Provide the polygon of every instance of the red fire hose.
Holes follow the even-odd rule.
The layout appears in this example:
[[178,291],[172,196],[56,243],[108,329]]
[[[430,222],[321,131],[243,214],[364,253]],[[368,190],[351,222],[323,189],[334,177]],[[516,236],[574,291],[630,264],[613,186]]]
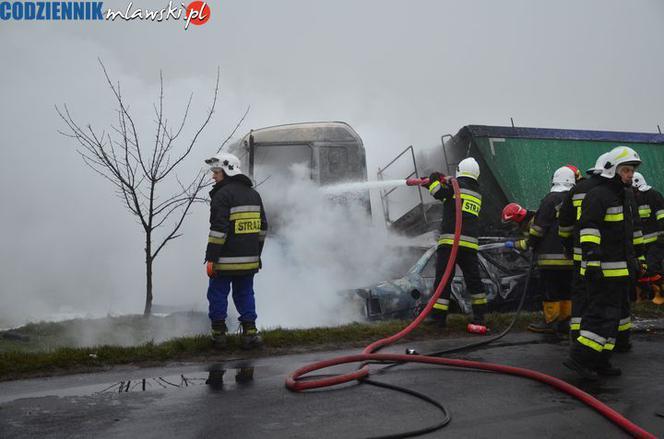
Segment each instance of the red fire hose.
[[[462,224],[460,191],[456,179],[449,178],[455,193],[456,220],[453,244],[448,262],[441,281],[423,311],[406,327],[392,336],[373,342],[364,349],[361,354],[344,356],[309,364],[294,371],[286,379],[286,386],[289,390],[298,391],[337,385],[356,380],[361,380],[369,375],[369,368],[366,364],[356,371],[327,378],[312,380],[301,380],[303,376],[311,372],[342,364],[373,361],[414,362],[486,370],[519,376],[543,382],[576,398],[594,409],[634,437],[657,439],[654,435],[628,420],[619,413],[587,393],[557,378],[535,371],[527,369],[496,364],[465,360],[416,355],[374,353],[379,349],[395,342],[409,333],[425,319],[441,294],[453,271],[458,250]],[[429,179],[410,179],[406,181],[408,185],[428,184]]]

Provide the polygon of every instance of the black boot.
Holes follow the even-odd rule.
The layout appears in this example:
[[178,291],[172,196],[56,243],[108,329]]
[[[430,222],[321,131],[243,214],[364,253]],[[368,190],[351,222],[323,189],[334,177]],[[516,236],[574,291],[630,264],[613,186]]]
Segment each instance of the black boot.
[[583,378],[589,381],[597,381],[599,378],[598,373],[593,368],[586,364],[570,356],[569,358],[563,361],[563,365],[576,372]]
[[242,349],[251,349],[261,347],[263,343],[262,337],[259,335],[254,321],[241,322],[242,327],[241,344]]
[[596,374],[603,376],[619,376],[623,373],[620,368],[614,367],[608,360],[604,363],[602,363],[595,368]]
[[561,301],[543,301],[543,307],[544,321],[529,324],[527,329],[532,332],[544,334],[556,334],[556,323],[560,316],[560,309]]
[[220,320],[218,321],[212,321],[211,326],[211,335],[213,348],[218,349],[224,349],[227,345],[227,339],[226,335],[227,329],[225,321]]
[[533,332],[543,334],[556,334],[556,322],[552,322],[540,321],[541,322],[531,323],[527,326],[527,330]]
[[595,369],[600,362],[599,358],[600,354],[599,352],[592,351],[576,342],[574,342],[570,349],[570,355],[563,363],[563,365],[576,372],[583,378],[589,381],[596,381],[600,379]]
[[436,326],[441,329],[443,329],[447,328],[447,312],[434,309],[431,314]]
[[619,331],[616,340],[615,346],[612,352],[619,353],[625,353],[630,352],[632,348],[631,337],[631,330]]

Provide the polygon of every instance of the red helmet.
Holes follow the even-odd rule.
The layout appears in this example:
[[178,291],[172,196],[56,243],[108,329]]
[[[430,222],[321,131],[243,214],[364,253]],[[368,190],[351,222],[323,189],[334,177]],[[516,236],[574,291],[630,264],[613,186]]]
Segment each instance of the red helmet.
[[573,171],[573,172],[575,176],[575,180],[578,182],[582,177],[582,175],[578,168],[576,166],[569,164],[565,165],[565,167],[566,167]]
[[513,222],[520,223],[524,220],[527,214],[527,210],[518,204],[516,203],[510,203],[503,208],[501,218],[503,223]]

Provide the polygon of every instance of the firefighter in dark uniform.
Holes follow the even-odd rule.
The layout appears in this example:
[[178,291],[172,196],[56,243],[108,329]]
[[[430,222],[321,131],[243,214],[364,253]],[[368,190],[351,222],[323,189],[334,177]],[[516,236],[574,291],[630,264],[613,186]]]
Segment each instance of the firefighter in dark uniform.
[[641,222],[643,233],[645,271],[645,276],[653,279],[653,283],[660,284],[662,275],[664,271],[663,263],[664,257],[664,197],[657,191],[648,185],[643,175],[638,172],[634,172],[633,185],[635,192],[635,197]]
[[544,296],[543,305],[544,321],[530,324],[527,329],[533,332],[552,334],[556,333],[567,334],[571,312],[571,294],[573,263],[572,259],[566,255],[563,247],[558,237],[558,212],[569,191],[573,188],[576,182],[575,172],[566,165],[556,170],[553,176],[549,194],[543,198],[530,226],[528,238],[516,242],[506,241],[506,247],[524,250],[531,248],[537,256],[537,265],[539,269],[541,290]]
[[582,203],[581,215],[579,219],[580,241],[582,252],[581,274],[585,276],[588,292],[587,303],[582,313],[579,334],[571,343],[569,357],[563,364],[587,379],[596,380],[599,375],[613,376],[622,374],[620,369],[613,367],[609,361],[616,343],[624,300],[628,295],[632,281],[630,277],[636,273],[634,245],[640,237],[635,236],[631,202],[625,189],[631,187],[634,170],[641,162],[637,153],[629,147],[619,146],[610,151],[602,168],[602,182],[587,193]]
[[241,346],[247,349],[260,346],[262,341],[255,324],[257,318],[253,286],[254,276],[261,267],[261,255],[267,230],[267,221],[261,198],[250,179],[241,172],[239,159],[231,154],[221,153],[205,161],[212,171],[215,184],[210,192],[211,202],[210,229],[205,257],[208,265],[209,286],[207,294],[212,331],[212,337],[215,347],[222,348],[226,345],[226,336],[227,298],[232,286],[233,301],[239,313],[239,319],[242,327]]
[[[470,157],[461,161],[457,167],[456,176],[460,189],[460,194],[462,209],[462,227],[456,263],[462,271],[467,290],[470,294],[473,313],[473,318],[466,328],[469,332],[483,334],[487,332],[485,320],[485,315],[487,308],[487,296],[481,279],[477,254],[479,247],[478,235],[479,231],[479,217],[482,201],[478,180],[480,173],[479,165],[474,158]],[[454,239],[456,206],[454,191],[452,185],[447,183],[441,173],[435,172],[430,175],[429,190],[433,197],[443,202],[443,216],[441,226],[441,234],[438,241],[434,292],[440,282],[449,258]],[[432,314],[439,322],[441,326],[445,326],[451,297],[451,278],[433,308]]]
[[559,228],[558,233],[567,255],[573,258],[574,264],[572,287],[572,304],[570,324],[570,335],[571,339],[577,338],[582,314],[587,298],[585,278],[580,274],[582,256],[581,247],[579,241],[579,233],[578,220],[581,215],[581,205],[588,191],[601,183],[604,179],[600,176],[606,154],[602,154],[597,160],[594,167],[590,168],[586,171],[588,178],[580,181],[571,189],[563,202],[559,212]]

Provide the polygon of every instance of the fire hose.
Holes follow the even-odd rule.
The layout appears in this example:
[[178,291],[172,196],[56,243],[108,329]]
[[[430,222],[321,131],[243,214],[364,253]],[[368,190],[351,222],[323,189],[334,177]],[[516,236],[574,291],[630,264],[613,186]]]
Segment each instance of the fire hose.
[[[285,384],[288,389],[295,392],[338,385],[352,381],[361,381],[369,376],[369,366],[366,362],[394,362],[398,363],[409,362],[432,364],[497,372],[527,378],[547,384],[574,397],[595,410],[632,436],[642,438],[657,438],[655,436],[627,419],[619,413],[589,394],[562,380],[534,370],[490,363],[430,356],[384,353],[375,353],[381,348],[392,344],[407,335],[427,317],[453,273],[461,235],[462,217],[460,190],[457,180],[449,177],[455,196],[455,227],[453,243],[448,262],[441,280],[425,307],[413,321],[396,334],[376,341],[365,347],[361,354],[343,356],[309,364],[297,369],[286,378]],[[359,369],[348,373],[317,379],[303,379],[308,373],[347,363],[364,363]],[[429,184],[429,179],[409,179],[405,183],[410,186]]]

